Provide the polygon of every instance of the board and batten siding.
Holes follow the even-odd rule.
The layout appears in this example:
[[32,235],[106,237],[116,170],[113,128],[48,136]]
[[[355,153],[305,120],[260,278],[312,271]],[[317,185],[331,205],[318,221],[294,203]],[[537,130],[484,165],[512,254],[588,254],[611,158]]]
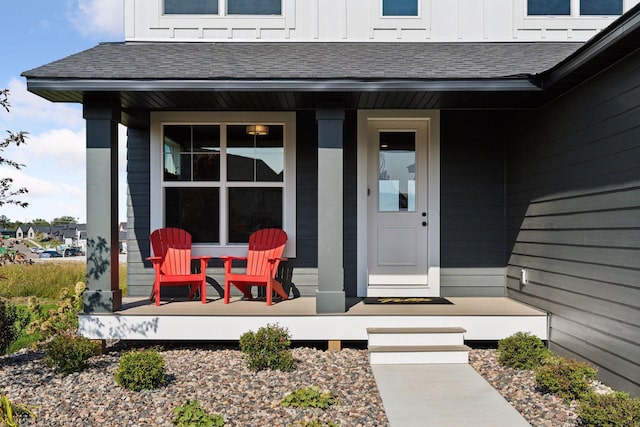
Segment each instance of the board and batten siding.
[[502,111],[445,111],[441,112],[441,292],[442,296],[505,296],[505,212],[504,189],[504,150],[500,129],[507,122],[511,113]]
[[[522,114],[507,147],[508,248],[510,252],[507,274],[507,293],[509,297],[550,312],[550,346],[555,352],[589,361],[599,366],[599,377],[612,387],[640,396],[640,78],[640,50],[636,52],[537,112]],[[521,283],[521,270],[527,271],[528,283]]]

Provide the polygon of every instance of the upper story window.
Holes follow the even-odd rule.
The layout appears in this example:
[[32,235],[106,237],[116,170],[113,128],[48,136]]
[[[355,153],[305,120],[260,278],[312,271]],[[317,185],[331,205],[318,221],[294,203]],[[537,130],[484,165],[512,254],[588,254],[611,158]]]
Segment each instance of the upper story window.
[[281,0],[262,0],[258,1],[254,0],[227,0],[227,13],[230,15],[282,15],[282,7]]
[[164,14],[206,14],[217,15],[221,13],[219,9],[219,2],[222,1],[227,15],[282,15],[282,0],[262,0],[258,1],[254,0],[164,0]]
[[382,0],[382,16],[388,17],[389,16],[410,16],[414,17],[418,16],[418,0]]
[[218,0],[164,0],[164,14],[209,14],[218,15]]
[[588,16],[599,15],[604,16],[621,15],[623,11],[623,0],[527,0],[527,15],[532,16]]

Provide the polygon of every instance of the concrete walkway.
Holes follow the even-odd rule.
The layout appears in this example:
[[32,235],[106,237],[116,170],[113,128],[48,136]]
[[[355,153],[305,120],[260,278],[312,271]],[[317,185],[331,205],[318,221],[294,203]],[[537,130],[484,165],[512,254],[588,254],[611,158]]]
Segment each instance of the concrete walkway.
[[468,364],[436,364],[432,365],[372,365],[373,372],[384,406],[391,427],[463,427],[467,426],[480,427],[526,427],[530,425],[511,405]]

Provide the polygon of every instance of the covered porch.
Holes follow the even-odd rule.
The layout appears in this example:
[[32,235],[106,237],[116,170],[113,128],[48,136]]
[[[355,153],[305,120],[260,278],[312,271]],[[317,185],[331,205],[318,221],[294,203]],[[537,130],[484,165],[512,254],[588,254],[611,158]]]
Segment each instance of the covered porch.
[[79,318],[81,335],[96,339],[155,340],[238,340],[242,333],[275,323],[288,328],[293,340],[304,341],[367,341],[367,328],[435,328],[456,327],[465,328],[464,341],[490,341],[500,339],[519,331],[530,332],[546,340],[548,336],[547,313],[505,297],[451,297],[447,299],[453,304],[365,304],[361,298],[347,298],[347,309],[345,313],[331,314],[317,314],[315,297],[303,297],[291,299],[267,307],[262,300],[244,301],[236,297],[226,306],[220,298],[209,300],[206,304],[180,299],[163,302],[158,308],[146,298],[132,298],[123,299],[122,311],[106,314],[81,314]]

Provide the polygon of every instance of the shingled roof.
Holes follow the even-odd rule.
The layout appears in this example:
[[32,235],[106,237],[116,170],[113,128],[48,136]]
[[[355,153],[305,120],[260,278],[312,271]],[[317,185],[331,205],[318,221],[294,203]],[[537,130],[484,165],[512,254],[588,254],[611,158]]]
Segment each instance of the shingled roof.
[[23,73],[28,79],[155,80],[327,79],[354,79],[365,80],[388,79],[488,79],[521,78],[542,72],[557,64],[579,48],[581,43],[371,43],[272,43],[268,42],[236,43],[123,42],[100,44],[93,48]]

